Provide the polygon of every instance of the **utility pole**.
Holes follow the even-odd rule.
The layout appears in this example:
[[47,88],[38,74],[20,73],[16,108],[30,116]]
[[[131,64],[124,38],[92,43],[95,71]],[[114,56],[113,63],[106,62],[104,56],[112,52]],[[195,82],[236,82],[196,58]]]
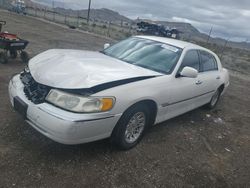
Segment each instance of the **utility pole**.
[[52,1],[53,14],[53,21],[55,21],[55,3],[56,2]]
[[248,49],[248,43],[249,39],[247,38],[245,42],[246,44],[246,49]]
[[92,0],[89,0],[88,12],[87,19],[87,23],[89,23],[90,15],[91,1]]
[[77,10],[77,27],[79,27],[79,22],[80,16],[80,12],[81,11]]
[[209,42],[212,32],[213,28],[213,25],[211,28],[208,36],[207,43]]
[[226,40],[221,52],[220,59],[222,59],[225,49],[226,48],[228,43],[229,43],[231,38],[229,38]]

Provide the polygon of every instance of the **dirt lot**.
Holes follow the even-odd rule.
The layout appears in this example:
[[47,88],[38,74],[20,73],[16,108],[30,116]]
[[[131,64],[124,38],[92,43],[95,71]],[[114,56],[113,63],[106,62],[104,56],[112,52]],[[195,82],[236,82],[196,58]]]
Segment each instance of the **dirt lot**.
[[[137,147],[129,151],[123,152],[115,150],[107,140],[76,146],[67,146],[56,143],[48,139],[37,132],[26,123],[22,119],[11,107],[8,98],[7,86],[12,75],[23,69],[24,65],[17,60],[5,65],[0,65],[0,187],[151,187],[250,187],[250,82],[249,75],[232,74],[230,88],[215,110],[211,111],[201,108],[156,126],[152,128]],[[20,17],[16,15],[0,11],[0,20],[5,20],[9,23],[4,29],[18,34],[31,42],[28,51],[32,56],[49,48],[66,48],[100,50],[107,39],[53,25],[27,17]]]

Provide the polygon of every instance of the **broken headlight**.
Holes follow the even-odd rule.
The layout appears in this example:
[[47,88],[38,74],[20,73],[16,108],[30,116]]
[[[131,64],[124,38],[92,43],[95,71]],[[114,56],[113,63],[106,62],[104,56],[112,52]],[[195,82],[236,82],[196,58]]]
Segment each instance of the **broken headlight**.
[[88,97],[77,95],[72,94],[57,90],[53,89],[49,92],[49,93],[46,98],[46,101],[66,110],[74,112],[83,113],[87,113],[104,112],[108,111],[112,109],[115,101],[114,97]]

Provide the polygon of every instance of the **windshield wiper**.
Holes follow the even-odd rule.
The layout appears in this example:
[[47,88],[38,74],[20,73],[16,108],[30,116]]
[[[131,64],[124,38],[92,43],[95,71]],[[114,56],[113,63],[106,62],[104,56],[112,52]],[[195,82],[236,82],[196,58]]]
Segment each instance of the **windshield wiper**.
[[147,69],[158,72],[163,74],[167,74],[167,72],[161,70],[155,69],[155,68],[144,65],[138,64],[134,64],[134,65]]
[[106,52],[102,51],[98,51],[101,53],[106,55]]
[[123,59],[120,59],[120,60],[130,64],[135,64],[135,62]]

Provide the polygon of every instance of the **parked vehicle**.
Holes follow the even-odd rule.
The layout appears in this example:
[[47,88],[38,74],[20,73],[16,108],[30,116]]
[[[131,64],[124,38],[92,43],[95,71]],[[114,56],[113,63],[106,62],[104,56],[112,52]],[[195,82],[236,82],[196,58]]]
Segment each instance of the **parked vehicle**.
[[138,29],[137,27],[137,32],[142,33],[147,35],[151,35],[165,37],[177,39],[180,39],[180,34],[181,32],[175,28],[166,28],[165,26],[158,24],[141,21],[142,22],[137,23]]
[[152,125],[162,122],[199,107],[205,105],[209,108],[214,108],[220,97],[225,91],[229,84],[229,78],[228,71],[222,67],[219,57],[209,50],[194,44],[167,38],[144,36],[137,36],[126,39],[112,46],[105,44],[105,49],[100,52],[73,50],[61,50],[57,49],[49,50],[38,55],[29,61],[28,67],[22,72],[11,79],[9,87],[10,100],[15,109],[19,112],[32,127],[46,136],[60,143],[67,144],[79,144],[111,137],[112,142],[122,149],[128,149],[134,147],[142,138],[147,129]]
[[11,6],[11,11],[15,12],[19,14],[26,14],[26,5],[24,1],[22,0],[14,0],[14,2],[13,0],[11,4],[12,8]]
[[2,29],[3,25],[6,25],[6,21],[0,21],[0,60],[0,64],[4,64],[8,63],[8,58],[11,57],[12,59],[16,59],[18,55],[19,54],[20,54],[21,60],[25,63],[27,63],[29,59],[29,57],[28,53],[23,50],[27,47],[27,46],[29,42],[25,40],[21,39],[15,34],[11,34],[7,32],[2,32]]

